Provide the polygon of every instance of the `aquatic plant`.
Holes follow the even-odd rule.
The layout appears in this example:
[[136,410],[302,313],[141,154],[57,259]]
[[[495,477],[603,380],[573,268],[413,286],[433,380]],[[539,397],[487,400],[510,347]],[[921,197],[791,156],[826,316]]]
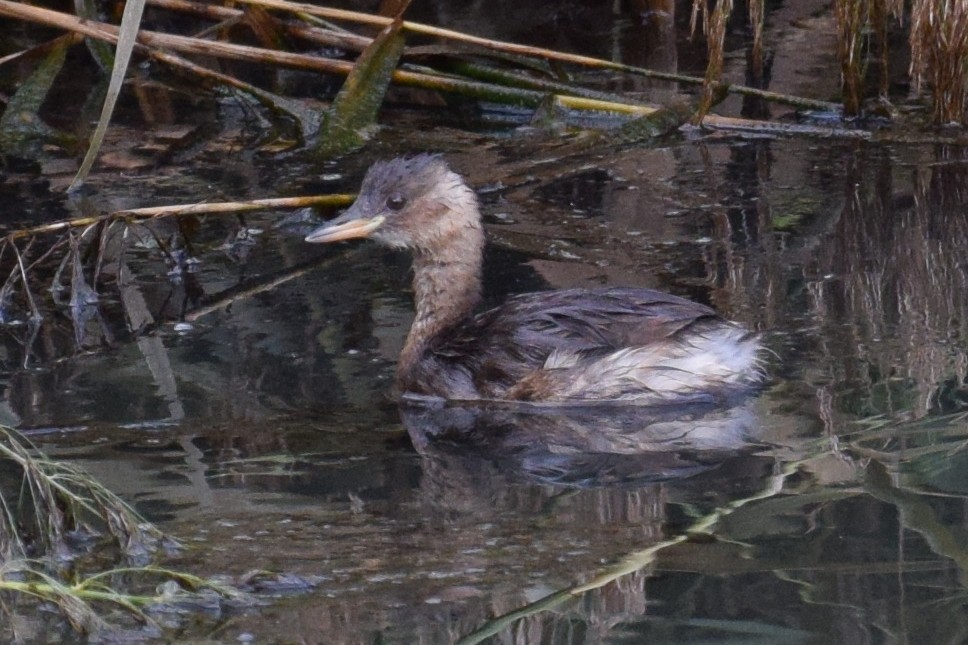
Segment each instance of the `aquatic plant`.
[[6,487],[0,489],[0,556],[6,563],[42,554],[59,557],[70,557],[72,552],[68,535],[97,534],[92,522],[96,522],[123,552],[131,554],[144,552],[163,539],[162,533],[148,523],[124,501],[76,466],[45,458],[27,438],[10,428],[0,426],[0,460],[16,467],[19,476],[12,479],[19,484],[19,494],[14,494]]
[[[177,548],[177,543],[148,522],[125,502],[75,465],[50,459],[41,453],[25,436],[10,428],[0,426],[0,465],[4,466],[0,490],[0,599],[0,613],[16,613],[21,600],[31,598],[50,603],[60,610],[74,628],[85,633],[97,633],[112,629],[105,617],[104,604],[116,608],[144,623],[152,623],[143,608],[178,603],[208,605],[210,594],[219,600],[246,601],[246,595],[228,585],[206,580],[190,574],[147,564],[149,555],[163,546],[168,549]],[[97,546],[103,547],[107,538],[123,559],[132,563],[86,575],[78,575],[65,565],[84,556]],[[153,593],[124,592],[118,581],[131,579],[163,581]],[[0,636],[14,636],[8,633],[0,626]]]

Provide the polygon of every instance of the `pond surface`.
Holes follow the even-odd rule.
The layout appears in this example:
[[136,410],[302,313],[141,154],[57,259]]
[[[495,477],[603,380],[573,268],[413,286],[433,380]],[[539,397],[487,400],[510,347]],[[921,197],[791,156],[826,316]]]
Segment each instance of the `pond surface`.
[[[47,190],[7,176],[9,220],[47,221],[82,212],[199,201],[354,191],[370,161],[407,152],[441,151],[480,193],[489,240],[484,291],[490,304],[516,292],[578,286],[624,285],[658,288],[702,302],[764,334],[770,379],[763,392],[728,409],[611,410],[565,414],[402,408],[389,395],[397,355],[412,317],[407,255],[363,243],[316,247],[301,240],[318,215],[274,213],[125,227],[118,253],[107,253],[99,300],[79,317],[53,302],[37,333],[15,319],[1,332],[2,416],[59,459],[74,460],[186,546],[163,564],[238,582],[271,571],[273,582],[257,589],[266,604],[172,619],[176,642],[494,643],[961,643],[968,637],[968,449],[968,261],[968,157],[963,149],[802,138],[748,138],[689,130],[647,146],[590,148],[564,156],[557,133],[482,124],[475,132],[437,126],[432,113],[398,107],[365,151],[320,168],[299,158],[259,153],[240,106],[222,98],[204,107],[216,128],[149,172],[100,172],[84,200],[68,201]],[[777,42],[773,89],[808,94],[792,60],[820,88],[830,83],[832,56],[804,60],[801,42],[826,37],[808,4],[776,8],[769,21]],[[671,56],[635,49],[622,16],[604,22],[630,57]],[[48,634],[23,628],[26,643],[71,639]],[[137,125],[120,123],[115,141],[137,136]],[[170,259],[158,250],[159,241],[178,241]],[[47,301],[56,296],[40,284],[34,294]],[[585,29],[603,46],[594,20]]]

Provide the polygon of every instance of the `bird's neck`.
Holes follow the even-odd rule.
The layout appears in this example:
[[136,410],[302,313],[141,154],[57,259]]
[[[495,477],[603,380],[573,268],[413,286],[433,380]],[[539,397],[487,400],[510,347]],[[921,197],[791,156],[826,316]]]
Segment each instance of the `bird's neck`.
[[408,379],[426,353],[433,350],[434,341],[456,326],[461,325],[473,312],[481,298],[481,272],[484,238],[475,204],[474,219],[441,232],[440,246],[431,251],[421,250],[415,253],[413,264],[414,277],[413,284],[415,307],[415,317],[400,357],[397,372],[398,385],[406,387]]

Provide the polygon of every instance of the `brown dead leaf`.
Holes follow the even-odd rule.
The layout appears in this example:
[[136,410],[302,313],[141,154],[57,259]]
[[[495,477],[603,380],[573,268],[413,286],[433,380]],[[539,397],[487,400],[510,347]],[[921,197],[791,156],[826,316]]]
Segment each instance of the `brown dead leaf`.
[[144,170],[153,167],[155,164],[154,160],[138,155],[128,151],[113,151],[102,154],[99,160],[99,166],[104,169],[112,169],[128,171]]

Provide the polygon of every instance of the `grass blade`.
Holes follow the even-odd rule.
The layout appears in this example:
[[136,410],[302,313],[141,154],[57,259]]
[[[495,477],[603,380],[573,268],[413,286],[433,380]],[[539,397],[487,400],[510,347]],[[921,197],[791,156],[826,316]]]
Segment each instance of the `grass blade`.
[[96,158],[102,143],[121,89],[140,26],[145,0],[127,0],[125,7],[120,28],[111,78],[99,121],[91,140],[87,153],[77,173],[68,188],[68,192],[76,190],[83,184]]

